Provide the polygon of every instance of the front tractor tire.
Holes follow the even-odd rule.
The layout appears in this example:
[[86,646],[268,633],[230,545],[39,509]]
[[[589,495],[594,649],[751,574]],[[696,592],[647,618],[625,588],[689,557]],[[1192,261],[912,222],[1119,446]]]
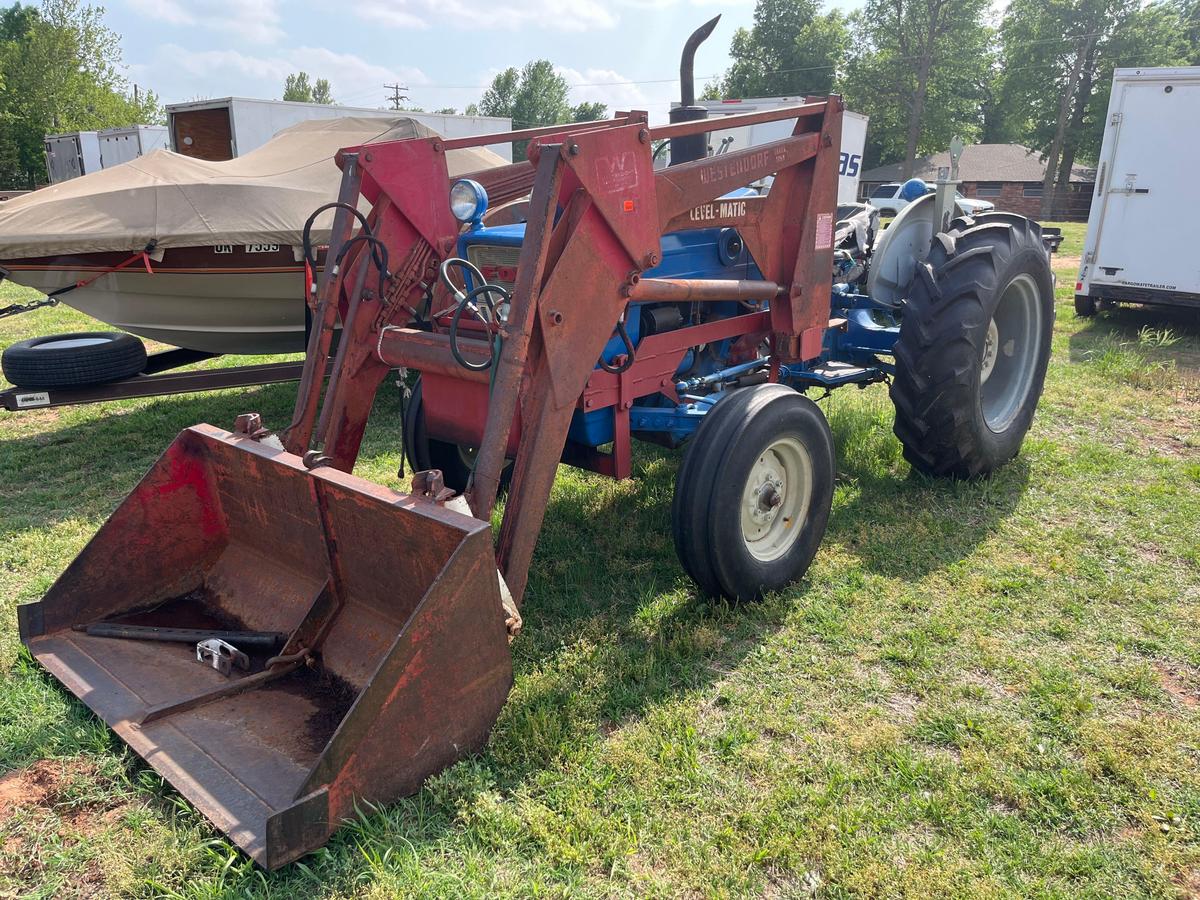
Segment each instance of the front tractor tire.
[[972,218],[955,219],[948,232],[936,235],[927,261],[917,266],[909,287],[895,351],[896,375],[890,391],[895,407],[894,430],[912,467],[926,474],[966,479],[989,474],[1017,454],[1031,423],[1042,390],[1051,349],[1054,308],[1053,278],[1038,224],[1011,213],[988,213]]
[[690,442],[676,480],[672,512],[673,538],[684,569],[705,595],[740,601],[756,600],[801,578],[810,564],[825,532],[831,508],[834,476],[834,447],[829,426],[816,404],[791,388],[773,383],[738,389],[718,402],[705,417]]

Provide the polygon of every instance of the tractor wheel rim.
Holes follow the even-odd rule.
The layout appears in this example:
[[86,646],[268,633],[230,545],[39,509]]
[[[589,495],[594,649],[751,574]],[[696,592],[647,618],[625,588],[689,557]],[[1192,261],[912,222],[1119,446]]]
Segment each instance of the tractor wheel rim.
[[743,491],[741,506],[742,535],[749,553],[757,560],[771,562],[784,556],[793,546],[802,532],[812,493],[812,462],[807,450],[798,438],[787,436],[775,440],[760,453],[752,466]]
[[987,426],[994,432],[1001,433],[1009,427],[1025,404],[1033,383],[1039,350],[1043,340],[1040,294],[1037,283],[1030,274],[1021,274],[1012,280],[1004,289],[991,320],[981,356],[980,381],[980,397],[982,413]]

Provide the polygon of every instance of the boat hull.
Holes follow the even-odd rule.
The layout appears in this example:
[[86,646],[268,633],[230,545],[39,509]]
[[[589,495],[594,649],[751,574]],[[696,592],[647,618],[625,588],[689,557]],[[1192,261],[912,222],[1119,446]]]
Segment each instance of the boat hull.
[[168,251],[161,262],[150,261],[151,272],[139,261],[117,271],[110,271],[114,265],[129,258],[127,254],[101,254],[63,259],[0,261],[11,281],[48,293],[79,281],[95,280],[62,295],[60,301],[116,328],[169,345],[218,354],[278,354],[304,351],[305,340],[304,283],[302,263],[297,263],[291,247],[251,253],[244,247],[222,246]]

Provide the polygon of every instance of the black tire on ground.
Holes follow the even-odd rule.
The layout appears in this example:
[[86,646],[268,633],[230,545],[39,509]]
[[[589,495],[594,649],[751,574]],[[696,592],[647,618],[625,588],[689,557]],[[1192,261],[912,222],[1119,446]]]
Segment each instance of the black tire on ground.
[[[465,491],[472,471],[474,450],[470,448],[461,448],[456,444],[428,437],[424,419],[421,380],[418,376],[406,407],[403,425],[405,454],[410,466],[416,471],[437,469],[442,470],[444,485],[459,493]],[[512,466],[509,462],[501,473],[500,490],[506,490],[511,477]]]
[[9,346],[0,358],[0,367],[9,383],[23,387],[71,387],[110,382],[137,375],[145,368],[147,357],[143,342],[132,335],[118,332],[84,332],[44,336],[20,341]]
[[1016,455],[1030,425],[1041,394],[1050,353],[1054,311],[1054,294],[1049,259],[1037,224],[1016,214],[1000,212],[953,220],[949,231],[935,236],[927,262],[917,266],[907,296],[895,352],[897,372],[890,391],[896,409],[894,431],[903,444],[905,457],[915,468],[927,474],[963,478],[986,475]]
[[1085,295],[1080,295],[1076,294],[1074,298],[1074,307],[1076,316],[1082,318],[1086,318],[1095,316],[1097,312],[1097,304],[1094,299]]
[[704,595],[744,601],[759,600],[765,593],[783,588],[801,578],[809,566],[825,532],[831,508],[834,477],[834,449],[830,428],[817,405],[791,388],[775,383],[739,389],[713,406],[690,441],[677,476],[672,509],[672,531],[680,563]]

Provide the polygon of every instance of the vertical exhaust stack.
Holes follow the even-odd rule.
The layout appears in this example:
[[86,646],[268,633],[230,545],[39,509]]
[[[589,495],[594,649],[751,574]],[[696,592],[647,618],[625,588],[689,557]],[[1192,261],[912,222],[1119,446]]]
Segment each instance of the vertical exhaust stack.
[[[673,124],[702,120],[708,117],[707,109],[695,104],[694,61],[695,53],[701,43],[711,35],[720,19],[718,15],[693,32],[687,41],[682,52],[680,65],[681,105],[670,110],[669,121]],[[672,166],[707,157],[707,132],[698,134],[672,138],[670,144]]]

